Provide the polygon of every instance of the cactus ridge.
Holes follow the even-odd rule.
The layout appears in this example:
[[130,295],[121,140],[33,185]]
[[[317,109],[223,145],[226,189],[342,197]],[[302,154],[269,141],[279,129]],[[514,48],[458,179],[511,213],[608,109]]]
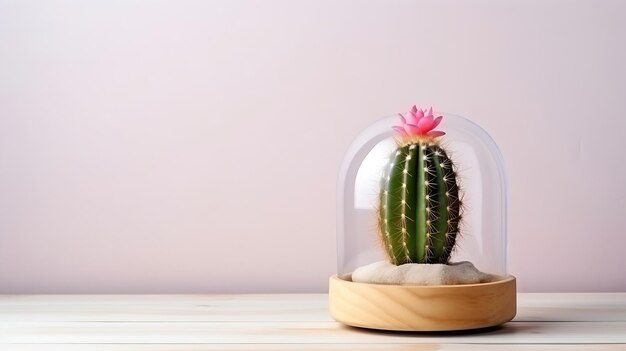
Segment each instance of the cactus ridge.
[[378,217],[380,239],[391,262],[397,265],[408,263],[448,263],[456,242],[461,218],[461,202],[459,198],[459,188],[454,165],[444,149],[437,142],[419,142],[400,145],[390,157],[390,161],[384,171],[381,183],[380,202]]

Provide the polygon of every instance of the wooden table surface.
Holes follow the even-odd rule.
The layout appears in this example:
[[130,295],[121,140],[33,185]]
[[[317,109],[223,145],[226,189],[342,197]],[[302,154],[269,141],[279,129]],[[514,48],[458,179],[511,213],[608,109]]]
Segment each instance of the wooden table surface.
[[518,294],[518,314],[514,321],[501,327],[475,332],[437,333],[404,333],[372,331],[342,326],[331,319],[327,309],[327,294],[225,295],[0,295],[0,351],[25,350],[142,350],[329,350],[536,350],[626,350],[626,293],[576,294]]

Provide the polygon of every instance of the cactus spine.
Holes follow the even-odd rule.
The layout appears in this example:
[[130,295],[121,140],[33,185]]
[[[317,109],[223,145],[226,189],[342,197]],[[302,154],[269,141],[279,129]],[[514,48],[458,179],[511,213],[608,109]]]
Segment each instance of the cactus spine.
[[387,254],[391,262],[397,265],[408,263],[448,263],[459,231],[459,222],[461,218],[461,202],[459,198],[459,190],[454,165],[443,148],[431,137],[420,135],[413,135],[408,142],[401,142],[395,152],[391,155],[389,163],[384,171],[381,187],[379,213],[379,233]]

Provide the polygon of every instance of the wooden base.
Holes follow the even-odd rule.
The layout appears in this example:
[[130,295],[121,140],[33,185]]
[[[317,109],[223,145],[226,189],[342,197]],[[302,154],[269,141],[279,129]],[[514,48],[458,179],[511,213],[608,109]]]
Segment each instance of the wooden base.
[[513,275],[494,282],[477,284],[430,286],[412,286],[356,283],[351,281],[349,276],[344,279],[334,275],[329,280],[329,303],[331,316],[339,322],[351,326],[375,329],[403,331],[445,331],[474,329],[500,325],[513,319],[516,313],[516,280]]

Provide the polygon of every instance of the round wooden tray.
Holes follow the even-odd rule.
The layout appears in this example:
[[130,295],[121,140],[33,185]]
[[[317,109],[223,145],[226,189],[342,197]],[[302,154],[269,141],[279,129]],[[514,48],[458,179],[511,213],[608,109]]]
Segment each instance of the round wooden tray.
[[477,284],[429,286],[415,286],[372,284],[352,282],[350,276],[343,278],[333,275],[329,282],[329,303],[331,316],[339,322],[352,326],[375,329],[405,331],[445,331],[474,329],[500,325],[513,319],[516,313],[516,280],[514,276],[509,276],[493,282]]

